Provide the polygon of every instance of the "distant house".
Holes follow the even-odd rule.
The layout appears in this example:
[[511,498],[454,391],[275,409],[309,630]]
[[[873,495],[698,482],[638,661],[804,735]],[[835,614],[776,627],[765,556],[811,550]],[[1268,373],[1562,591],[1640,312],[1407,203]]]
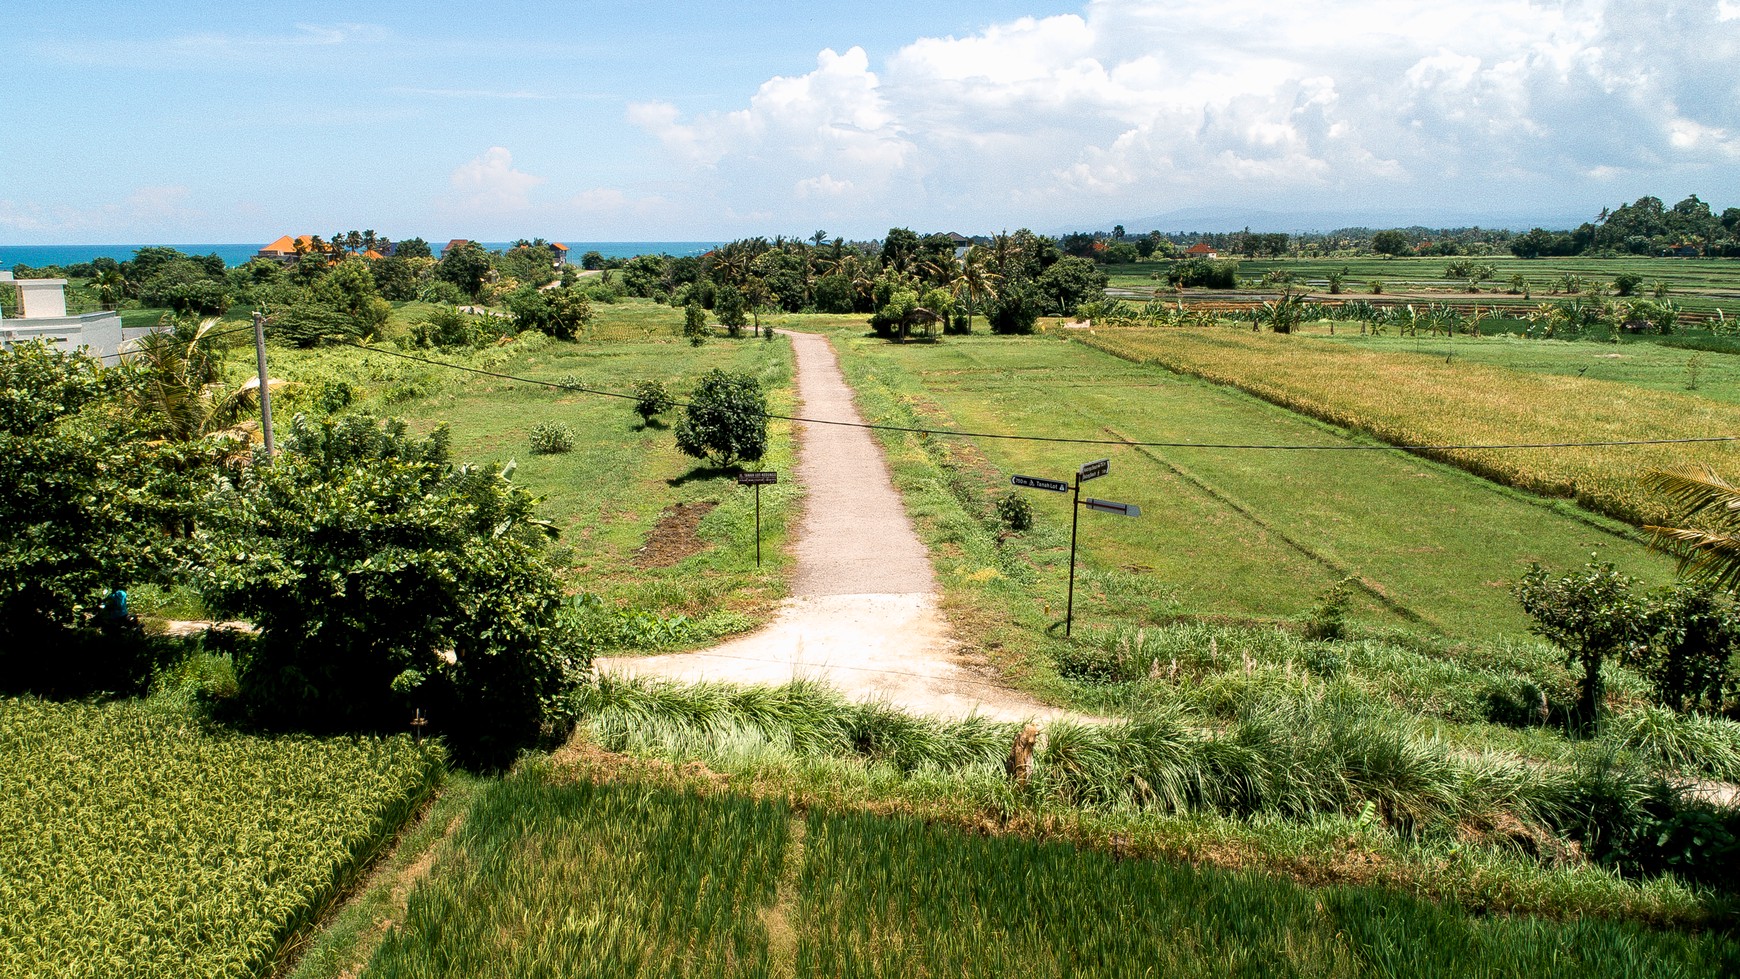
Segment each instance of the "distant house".
[[380,259],[384,257],[381,253],[373,249],[369,249],[361,253],[361,257],[365,259],[372,260]]
[[440,257],[444,258],[452,250],[462,245],[470,243],[468,239],[452,239],[441,250]]
[[119,314],[113,311],[69,315],[65,308],[64,279],[40,279],[14,280],[12,272],[0,272],[0,288],[13,287],[18,293],[20,317],[0,320],[0,348],[9,349],[16,344],[40,341],[63,350],[83,349],[98,358],[112,358],[121,353],[124,341],[152,332],[155,328],[139,328],[129,331],[124,330]]
[[1198,242],[1185,250],[1184,255],[1188,258],[1197,258],[1215,260],[1219,258],[1218,251],[1206,243]]
[[[302,254],[314,249],[313,236],[309,235],[290,236],[286,235],[265,246],[256,253],[256,258],[276,262],[283,265],[293,265]],[[323,242],[320,250],[330,250]]]
[[1700,257],[1702,252],[1698,245],[1686,243],[1677,243],[1666,248],[1663,254],[1667,257],[1694,258]]
[[567,263],[569,249],[565,244],[558,242],[554,242],[549,245],[555,257],[553,265],[558,268],[564,267]]

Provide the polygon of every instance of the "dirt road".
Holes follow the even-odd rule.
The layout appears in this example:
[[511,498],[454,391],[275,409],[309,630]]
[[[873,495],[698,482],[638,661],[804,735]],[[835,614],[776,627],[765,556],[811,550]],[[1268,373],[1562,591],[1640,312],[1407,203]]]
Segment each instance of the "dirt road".
[[[600,660],[600,668],[622,674],[752,684],[778,684],[797,678],[822,679],[857,699],[883,699],[912,711],[951,718],[977,714],[1001,720],[1051,719],[1063,713],[994,681],[989,672],[959,657],[946,620],[939,614],[933,568],[895,489],[879,446],[866,429],[801,423],[796,478],[808,492],[798,529],[793,593],[772,623],[756,633],[701,652],[640,658],[623,657]],[[799,414],[819,419],[861,422],[829,341],[814,334],[786,333],[794,347]]]

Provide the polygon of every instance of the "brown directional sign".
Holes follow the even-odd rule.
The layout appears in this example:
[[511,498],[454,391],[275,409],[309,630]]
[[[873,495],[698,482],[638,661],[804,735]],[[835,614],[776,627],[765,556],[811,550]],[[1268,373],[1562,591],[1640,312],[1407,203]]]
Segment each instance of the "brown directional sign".
[[777,483],[777,471],[754,471],[738,473],[737,482],[741,485],[764,485]]
[[1079,470],[1079,480],[1084,482],[1107,475],[1109,470],[1109,459],[1099,459],[1082,465]]
[[1031,488],[1055,492],[1070,492],[1070,485],[1066,482],[1038,477],[1034,477],[1022,475],[1015,475],[1010,478],[1013,486]]
[[1141,515],[1140,508],[1134,504],[1129,504],[1092,498],[1086,498],[1082,500],[1082,505],[1094,510],[1133,517]]

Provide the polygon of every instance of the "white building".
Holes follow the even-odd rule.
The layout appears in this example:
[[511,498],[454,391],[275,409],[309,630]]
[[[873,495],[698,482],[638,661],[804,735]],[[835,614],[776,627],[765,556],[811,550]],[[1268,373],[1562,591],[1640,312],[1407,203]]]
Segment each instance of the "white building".
[[0,318],[0,348],[10,349],[14,344],[40,340],[64,350],[84,349],[93,356],[112,359],[120,352],[124,341],[151,332],[150,328],[124,330],[118,312],[108,312],[68,315],[65,302],[65,279],[37,279],[15,280],[11,272],[0,271],[0,288],[13,287],[18,295],[20,316],[16,318]]

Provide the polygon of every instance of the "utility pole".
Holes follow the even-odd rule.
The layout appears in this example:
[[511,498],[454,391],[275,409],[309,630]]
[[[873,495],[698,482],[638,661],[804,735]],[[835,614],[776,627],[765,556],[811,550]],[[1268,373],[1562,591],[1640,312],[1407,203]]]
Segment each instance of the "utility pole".
[[266,459],[269,463],[275,455],[275,449],[270,400],[264,332],[264,314],[256,310],[252,315],[255,335],[263,434]]

